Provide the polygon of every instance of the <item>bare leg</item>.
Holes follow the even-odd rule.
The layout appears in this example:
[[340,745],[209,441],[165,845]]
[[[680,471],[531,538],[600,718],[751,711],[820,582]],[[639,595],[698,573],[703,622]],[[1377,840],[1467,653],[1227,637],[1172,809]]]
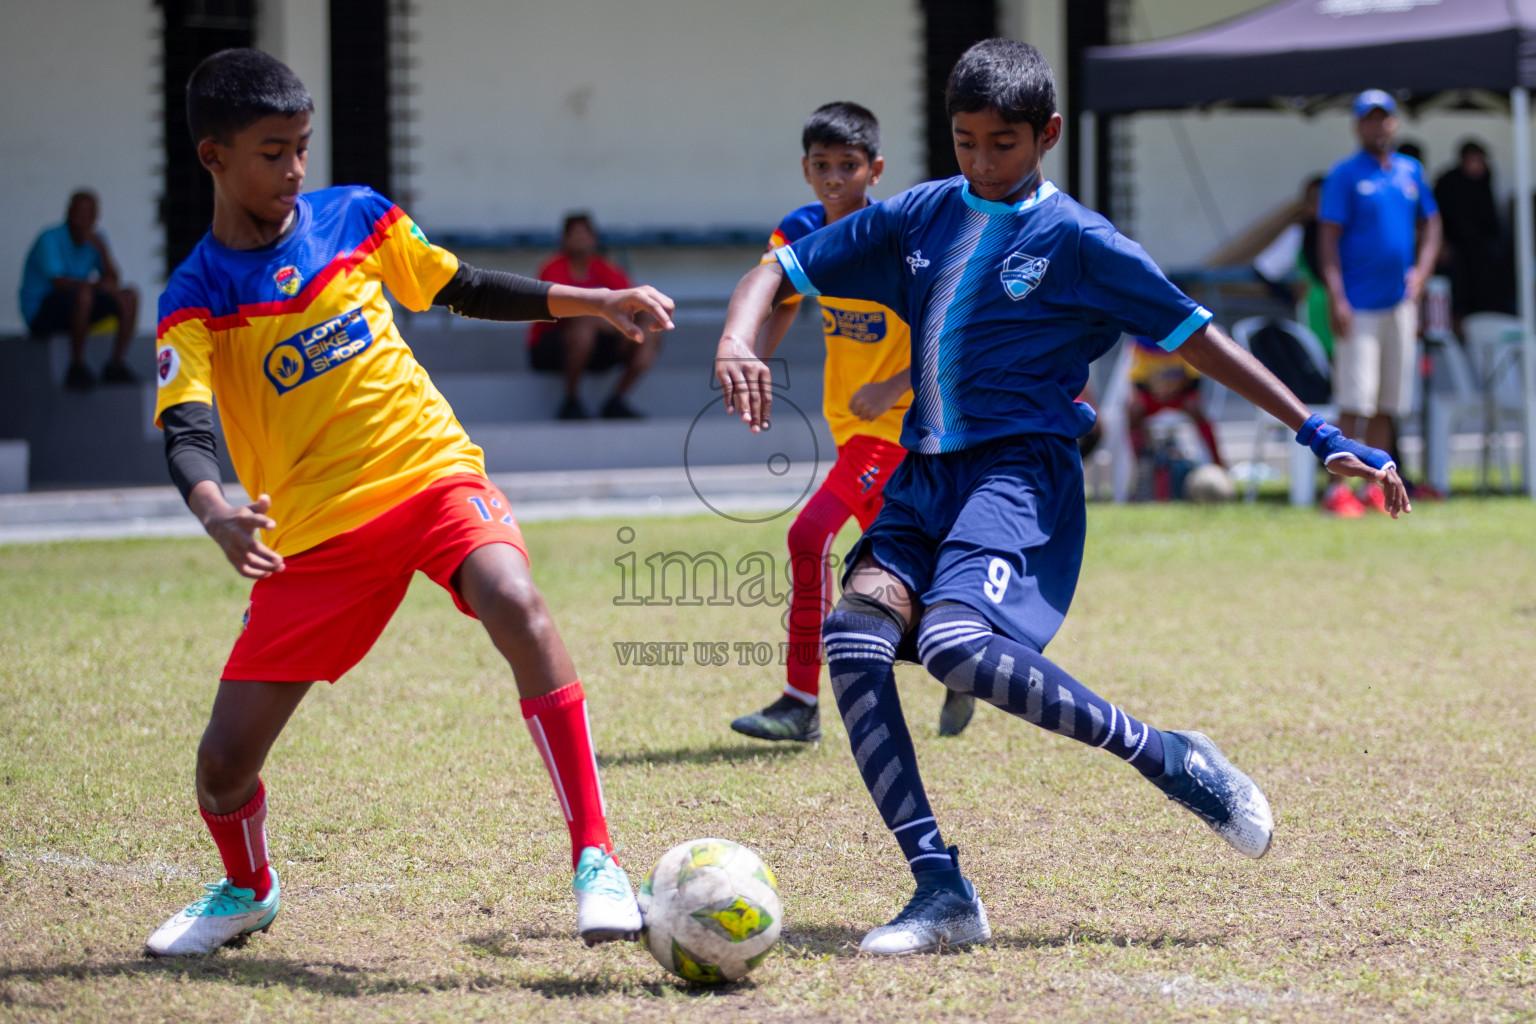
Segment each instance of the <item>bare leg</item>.
[[1369,446],[1391,452],[1395,446],[1395,434],[1393,421],[1391,415],[1378,413],[1370,418],[1366,424],[1364,430],[1365,435],[1364,442]]
[[113,363],[123,363],[137,325],[138,305],[139,299],[137,291],[131,288],[123,288],[112,293],[119,305],[119,323],[112,358]]
[[624,396],[630,389],[652,366],[659,354],[662,342],[661,331],[647,332],[645,341],[637,344],[626,339],[623,343],[624,360],[625,364],[624,371],[613,392],[615,398]]
[[82,285],[75,290],[75,303],[71,312],[70,329],[71,359],[74,364],[83,364],[86,344],[89,328],[89,316],[94,297],[94,288],[89,285]]
[[196,776],[197,796],[202,808],[212,814],[231,814],[247,804],[256,794],[259,774],[271,747],[312,683],[221,681],[207,727],[199,745]]
[[561,337],[564,349],[564,381],[567,398],[578,398],[581,377],[585,371],[595,347],[600,320],[593,317],[577,317],[566,320],[562,327]]
[[902,621],[904,629],[910,629],[921,610],[913,594],[900,579],[880,566],[868,555],[864,555],[849,576],[843,592],[859,594],[877,601],[895,613]]
[[496,647],[511,666],[520,696],[525,699],[543,696],[577,680],[576,671],[540,592],[533,582],[527,561],[519,550],[509,544],[492,544],[473,550],[453,576],[451,584],[480,619]]

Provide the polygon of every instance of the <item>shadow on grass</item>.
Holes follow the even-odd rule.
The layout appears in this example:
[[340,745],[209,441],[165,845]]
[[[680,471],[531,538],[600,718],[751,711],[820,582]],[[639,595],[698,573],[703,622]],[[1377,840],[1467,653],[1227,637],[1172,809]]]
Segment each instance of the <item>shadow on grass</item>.
[[[458,972],[412,979],[380,974],[358,965],[332,961],[217,956],[205,959],[161,959],[139,958],[91,964],[63,964],[45,967],[0,969],[0,986],[12,981],[40,984],[55,980],[78,981],[101,979],[162,977],[178,983],[225,983],[255,988],[281,986],[323,996],[352,998],[459,990],[522,989],[553,1000],[621,994],[657,997],[680,995],[691,997],[737,994],[755,987],[750,980],[715,986],[697,985],[680,979],[648,982],[586,974],[565,973],[554,977],[523,978]],[[53,1004],[10,998],[0,1001],[42,1009],[53,1008]],[[494,945],[494,937],[480,937],[488,945]]]
[[600,768],[645,765],[739,763],[771,760],[797,756],[813,745],[809,744],[779,742],[772,745],[733,744],[729,745],[720,744],[699,748],[680,748],[669,750],[646,750],[614,754],[598,754],[597,759]]
[[1024,930],[994,936],[990,944],[997,947],[1013,949],[1052,949],[1083,945],[1106,945],[1124,948],[1133,946],[1150,949],[1187,949],[1223,947],[1227,937],[1221,933],[1195,936],[1164,933],[1135,935],[1117,934],[1093,928],[1070,928],[1061,932],[1043,932]]
[[756,985],[749,979],[718,985],[702,985],[678,979],[656,982],[623,981],[596,975],[585,975],[538,979],[523,983],[520,987],[549,999],[563,999],[620,994],[629,995],[645,994],[655,997],[678,995],[693,999],[736,995],[752,991]]
[[[1225,946],[1226,936],[1221,934],[1194,936],[1163,933],[1152,935],[1113,934],[1097,929],[1073,928],[1062,932],[1043,932],[1023,930],[996,933],[985,945],[993,949],[1038,950],[1065,948],[1077,945],[1106,945],[1124,948],[1133,946],[1148,949],[1188,949]],[[813,956],[855,957],[860,955],[859,944],[867,929],[837,925],[797,926],[785,932],[780,946],[792,955]],[[963,951],[964,946],[942,950],[945,954]]]

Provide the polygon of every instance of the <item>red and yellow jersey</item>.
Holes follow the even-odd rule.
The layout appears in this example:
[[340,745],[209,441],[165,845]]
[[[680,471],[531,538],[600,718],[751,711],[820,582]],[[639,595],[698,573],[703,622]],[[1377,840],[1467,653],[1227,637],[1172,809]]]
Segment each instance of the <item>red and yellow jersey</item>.
[[[873,436],[899,445],[902,421],[912,399],[910,391],[874,421],[863,421],[849,410],[849,401],[862,384],[889,379],[910,366],[911,346],[909,326],[891,309],[873,302],[818,295],[827,347],[825,368],[823,410],[837,446],[842,447],[854,435]],[[825,209],[819,202],[800,207],[784,218],[769,240],[770,251],[794,242],[825,225]],[[799,302],[799,295],[787,301]]]
[[252,251],[231,251],[207,235],[172,275],[159,302],[156,424],[162,411],[181,402],[216,402],[233,465],[248,495],[270,494],[276,528],[263,539],[282,555],[294,555],[371,520],[438,480],[462,472],[484,473],[483,458],[396,329],[385,288],[407,309],[423,311],[459,268],[456,256],[431,244],[405,213],[370,189],[349,185],[300,196],[291,233],[271,247]]
[[1128,376],[1132,383],[1158,398],[1169,398],[1182,393],[1202,376],[1176,352],[1166,351],[1149,338],[1132,337],[1132,359]]

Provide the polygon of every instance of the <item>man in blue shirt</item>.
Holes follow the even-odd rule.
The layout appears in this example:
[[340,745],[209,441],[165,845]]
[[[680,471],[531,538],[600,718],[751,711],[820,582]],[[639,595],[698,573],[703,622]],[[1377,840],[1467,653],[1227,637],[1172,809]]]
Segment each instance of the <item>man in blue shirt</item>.
[[1291,426],[1334,472],[1382,483],[1394,513],[1408,510],[1402,485],[1388,456],[1343,438],[1209,321],[1212,315],[1173,287],[1138,245],[1041,178],[1041,158],[1062,136],[1052,73],[1036,49],[1020,42],[988,39],[966,51],[950,76],[945,99],[962,176],[924,184],[855,213],[774,252],[777,258],[747,273],[733,294],[714,368],[728,404],[755,432],[770,425],[772,377],[751,346],[771,307],[798,292],[869,300],[889,307],[911,325],[913,402],[903,422],[902,444],[910,451],[886,485],[884,508],[847,557],[843,595],[822,629],[830,678],[860,773],[914,875],[916,893],[896,919],[864,936],[862,951],[893,956],[986,940],[991,934],[981,902],[943,838],[923,788],[892,672],[898,652],[911,650],[947,688],[975,696],[1045,729],[1112,752],[1241,851],[1256,859],[1269,850],[1274,818],[1262,791],[1202,734],[1156,730],[1095,693],[1041,654],[1067,614],[1081,564],[1086,516],[1081,462],[1075,440],[1094,425],[1094,411],[1073,400],[1087,382],[1089,362],[1110,349],[1122,332],[1150,338]]
[[[1361,151],[1334,166],[1325,180],[1319,214],[1319,255],[1335,341],[1333,390],[1343,432],[1374,447],[1391,447],[1394,416],[1405,416],[1411,409],[1413,379],[1417,369],[1417,304],[1437,258],[1443,228],[1434,197],[1418,161],[1393,151],[1392,143],[1398,127],[1395,101],[1386,91],[1369,90],[1356,97],[1354,110]],[[1339,482],[1325,497],[1324,507],[1342,514],[1358,514],[1358,503]],[[1371,506],[1385,510],[1381,488],[1366,484],[1364,497]]]
[[105,383],[137,383],[137,378],[123,361],[137,323],[138,297],[136,290],[122,286],[104,234],[97,227],[99,204],[95,193],[81,189],[70,196],[65,222],[43,231],[34,242],[25,261],[19,295],[22,316],[34,338],[67,332],[70,336],[72,360],[64,384],[74,390],[90,390],[96,378],[84,362],[85,343],[92,326],[112,316],[118,320],[113,354],[101,373]]

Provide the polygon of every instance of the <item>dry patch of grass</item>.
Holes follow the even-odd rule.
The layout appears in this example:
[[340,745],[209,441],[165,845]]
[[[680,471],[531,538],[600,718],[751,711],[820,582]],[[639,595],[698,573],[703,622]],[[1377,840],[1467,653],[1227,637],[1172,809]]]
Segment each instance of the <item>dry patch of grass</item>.
[[984,707],[961,739],[935,737],[940,690],[915,667],[899,671],[932,802],[986,902],[998,937],[979,950],[886,963],[854,955],[860,935],[898,910],[909,888],[899,857],[860,784],[835,715],[820,748],[788,749],[750,742],[725,728],[730,717],[771,700],[781,680],[777,666],[697,665],[620,665],[615,641],[780,641],[782,607],[615,605],[630,552],[647,593],[647,554],[719,550],[732,570],[753,550],[781,552],[783,522],[753,528],[713,519],[636,521],[622,542],[615,522],[530,525],[535,568],[587,684],[613,825],[635,875],[675,841],[717,833],[756,847],[778,873],[788,914],[781,950],[744,984],[714,992],[677,985],[637,946],[583,947],[574,940],[565,832],[503,666],[478,629],[423,580],[373,654],[346,680],[307,699],[269,763],[272,849],[285,883],[285,907],[271,933],[197,963],[142,960],[142,938],[217,869],[191,799],[191,759],[217,674],[244,607],[244,588],[205,541],[132,542],[0,548],[0,1019],[33,1020],[833,1020],[1536,1020],[1536,713],[1536,520],[1526,502],[1464,502],[1420,508],[1408,521],[1339,523],[1279,508],[1093,508],[1084,582],[1052,657],[1155,725],[1206,730],[1265,786],[1279,817],[1275,851],[1261,863],[1246,862],[1121,764]]

